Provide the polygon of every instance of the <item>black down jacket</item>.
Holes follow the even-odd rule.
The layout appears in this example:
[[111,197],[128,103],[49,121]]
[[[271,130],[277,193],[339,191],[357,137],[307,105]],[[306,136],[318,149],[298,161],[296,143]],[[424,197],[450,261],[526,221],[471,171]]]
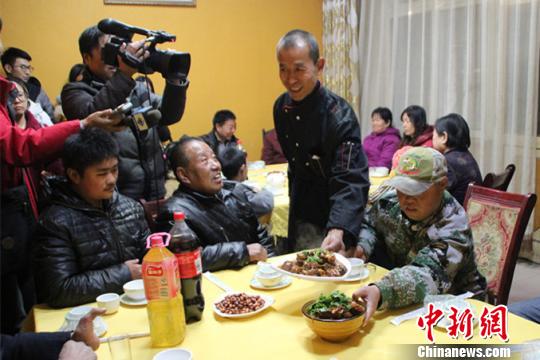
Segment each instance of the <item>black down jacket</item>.
[[[189,83],[186,79],[179,86],[166,81],[163,97],[148,93],[145,87],[119,71],[109,80],[105,82],[94,76],[86,68],[83,81],[67,83],[62,90],[62,105],[64,113],[68,119],[82,119],[96,111],[110,108],[114,109],[125,102],[128,97],[134,107],[149,106],[160,110],[162,116],[159,125],[164,126],[171,125],[180,121],[184,111],[186,99],[186,93]],[[120,192],[136,200],[144,199],[149,200],[163,198],[165,194],[165,184],[166,167],[156,126],[144,132],[139,131],[133,126],[124,130],[112,133],[120,147],[119,175],[117,186]]]
[[346,247],[356,246],[369,189],[368,163],[361,144],[361,135],[358,121],[352,107],[342,98],[318,84],[312,93],[299,102],[293,101],[288,93],[281,95],[274,104],[274,123],[279,142],[288,161],[289,171],[289,187],[290,203],[288,232],[289,250],[296,251],[317,246],[326,235],[327,231],[334,228],[343,230]]
[[260,225],[244,194],[240,191],[235,191],[234,183],[224,183],[224,188],[216,195],[211,196],[202,194],[181,186],[174,193],[172,197],[167,200],[164,210],[159,217],[159,221],[163,230],[169,230],[174,210],[185,212],[187,225],[195,232],[203,249],[202,254],[203,267],[204,271],[215,271],[223,269],[243,267],[249,263],[249,256],[247,244],[259,243],[266,248],[269,257],[276,255],[272,239],[264,227]]
[[54,307],[63,307],[74,306],[94,301],[98,295],[110,292],[123,293],[122,285],[132,279],[130,272],[124,261],[132,259],[142,259],[145,253],[146,239],[150,232],[146,222],[142,206],[133,200],[115,192],[112,199],[104,206],[104,210],[93,207],[78,196],[64,180],[52,183],[53,194],[51,198],[51,205],[41,214],[36,235],[35,272],[38,300]]

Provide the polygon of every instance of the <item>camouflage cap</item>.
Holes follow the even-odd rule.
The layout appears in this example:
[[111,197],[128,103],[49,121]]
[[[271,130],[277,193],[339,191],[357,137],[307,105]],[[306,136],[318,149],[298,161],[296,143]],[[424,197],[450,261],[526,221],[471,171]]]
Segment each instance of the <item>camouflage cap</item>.
[[430,188],[432,184],[437,182],[447,175],[447,169],[446,160],[442,154],[433,148],[425,147],[413,147],[402,154],[399,160],[398,165],[394,170],[396,175],[385,183],[385,184],[393,187],[399,191],[410,196],[415,196],[424,192]]

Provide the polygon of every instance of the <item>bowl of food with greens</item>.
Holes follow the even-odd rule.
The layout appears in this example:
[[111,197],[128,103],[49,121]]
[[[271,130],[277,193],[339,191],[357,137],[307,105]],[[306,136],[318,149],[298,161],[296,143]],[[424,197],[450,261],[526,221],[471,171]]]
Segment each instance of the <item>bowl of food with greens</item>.
[[323,339],[333,342],[337,342],[344,341],[359,330],[362,324],[365,310],[365,304],[361,299],[355,300],[338,290],[326,295],[321,294],[318,299],[307,302],[302,308],[302,312],[307,323],[313,332]]

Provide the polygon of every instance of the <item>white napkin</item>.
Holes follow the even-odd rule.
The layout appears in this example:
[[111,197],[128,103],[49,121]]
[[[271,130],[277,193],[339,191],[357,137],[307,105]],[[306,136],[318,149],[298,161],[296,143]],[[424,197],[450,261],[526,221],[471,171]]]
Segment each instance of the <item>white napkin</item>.
[[[390,322],[394,325],[398,326],[401,322],[419,317],[425,313],[425,309],[426,308],[422,307],[420,308],[412,311],[398,316],[392,319]],[[456,299],[464,299],[471,298],[474,294],[471,292],[466,292],[466,293],[456,296]]]

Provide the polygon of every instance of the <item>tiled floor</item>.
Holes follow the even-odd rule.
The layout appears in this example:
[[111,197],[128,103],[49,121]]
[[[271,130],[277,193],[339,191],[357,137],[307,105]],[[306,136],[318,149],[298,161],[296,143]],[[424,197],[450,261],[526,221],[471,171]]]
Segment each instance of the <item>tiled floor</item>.
[[525,260],[518,260],[515,271],[511,289],[510,291],[508,303],[511,303],[536,297],[540,297],[540,264],[533,263]]

